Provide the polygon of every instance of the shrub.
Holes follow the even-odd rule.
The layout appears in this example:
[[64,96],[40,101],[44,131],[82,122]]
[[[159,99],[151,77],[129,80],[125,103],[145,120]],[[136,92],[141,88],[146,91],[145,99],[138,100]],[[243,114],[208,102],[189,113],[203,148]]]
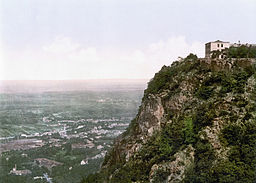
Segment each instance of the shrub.
[[103,182],[103,178],[101,174],[99,173],[94,173],[96,174],[91,174],[87,176],[87,177],[82,179],[81,183],[102,183]]
[[203,140],[199,138],[198,138],[196,143],[195,146],[196,151],[195,152],[195,161],[194,170],[190,170],[187,174],[186,176],[191,178],[188,180],[189,179],[185,179],[185,182],[204,183],[205,182],[213,182],[213,178],[210,175],[211,169],[213,162],[215,159],[215,154],[213,149],[211,145],[207,140]]
[[184,128],[182,130],[184,134],[184,142],[187,144],[191,144],[195,142],[195,140],[194,127],[192,118],[191,118],[188,117],[184,119]]
[[194,54],[190,53],[185,59],[185,60],[189,60],[196,61],[198,58],[196,54]]
[[170,82],[171,78],[175,73],[173,71],[171,67],[163,66],[161,70],[157,73],[155,75],[153,79],[148,83],[148,87],[147,88],[144,92],[144,93],[146,96],[150,93],[154,94],[159,92],[163,89],[169,88],[168,87],[168,83]]
[[226,126],[221,132],[221,138],[224,138],[230,148],[229,153],[228,160],[218,163],[213,170],[213,176],[217,178],[217,182],[254,182],[256,178],[256,174],[255,170],[256,164],[256,140],[255,142],[256,136],[256,125],[255,121],[253,122],[246,121],[241,125],[231,123]]
[[214,87],[207,86],[203,86],[201,87],[200,87],[196,94],[199,98],[206,100],[212,96],[214,91]]
[[158,169],[155,174],[152,182],[155,183],[159,183],[166,182],[166,180],[169,174],[169,172],[164,171],[166,170]]
[[249,47],[245,45],[242,45],[238,47],[231,47],[228,49],[224,51],[227,52],[227,57],[230,58],[256,58],[256,47]]
[[198,107],[194,115],[193,116],[194,129],[195,133],[199,132],[203,127],[212,125],[212,121],[216,116],[213,104],[209,103],[205,104],[204,104]]

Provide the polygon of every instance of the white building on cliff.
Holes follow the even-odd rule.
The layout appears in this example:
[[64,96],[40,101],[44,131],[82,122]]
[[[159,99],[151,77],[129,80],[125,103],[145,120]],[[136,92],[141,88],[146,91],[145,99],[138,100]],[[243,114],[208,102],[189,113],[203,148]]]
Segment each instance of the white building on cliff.
[[[205,46],[205,58],[211,58],[212,52],[215,51],[221,51],[225,49],[226,48],[228,48],[232,45],[228,42],[226,42],[218,40],[217,41],[211,42],[206,43]],[[219,58],[223,58],[223,55],[221,54],[220,53]]]

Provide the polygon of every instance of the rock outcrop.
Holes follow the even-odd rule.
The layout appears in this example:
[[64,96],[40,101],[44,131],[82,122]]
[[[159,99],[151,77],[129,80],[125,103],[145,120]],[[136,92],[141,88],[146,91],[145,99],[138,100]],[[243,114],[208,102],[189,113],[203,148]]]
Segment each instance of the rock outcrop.
[[256,84],[255,59],[198,59],[192,55],[182,60],[174,62],[171,66],[164,66],[148,84],[148,88],[145,90],[141,105],[137,115],[130,125],[126,132],[117,138],[112,149],[106,156],[100,172],[88,177],[85,181],[106,182],[200,182],[252,182],[256,180],[256,149]]

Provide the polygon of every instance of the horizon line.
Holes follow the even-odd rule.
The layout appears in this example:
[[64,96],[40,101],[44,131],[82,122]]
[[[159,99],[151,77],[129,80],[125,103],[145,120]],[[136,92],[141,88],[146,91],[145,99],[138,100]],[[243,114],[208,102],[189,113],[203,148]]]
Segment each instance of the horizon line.
[[84,81],[99,80],[148,80],[152,78],[104,78],[100,79],[92,78],[90,79],[0,79],[0,81]]

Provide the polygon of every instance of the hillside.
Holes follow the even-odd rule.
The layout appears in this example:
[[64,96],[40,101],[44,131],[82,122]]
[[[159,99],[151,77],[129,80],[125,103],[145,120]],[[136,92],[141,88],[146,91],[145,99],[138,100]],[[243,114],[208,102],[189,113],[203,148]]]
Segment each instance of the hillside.
[[156,182],[255,182],[256,178],[256,78],[255,59],[199,59],[191,53],[187,58],[175,62],[170,66],[164,66],[148,84],[148,88],[144,92],[144,96],[136,118],[131,123],[126,132],[115,140],[113,148],[106,156],[100,172],[87,177],[83,182]]

